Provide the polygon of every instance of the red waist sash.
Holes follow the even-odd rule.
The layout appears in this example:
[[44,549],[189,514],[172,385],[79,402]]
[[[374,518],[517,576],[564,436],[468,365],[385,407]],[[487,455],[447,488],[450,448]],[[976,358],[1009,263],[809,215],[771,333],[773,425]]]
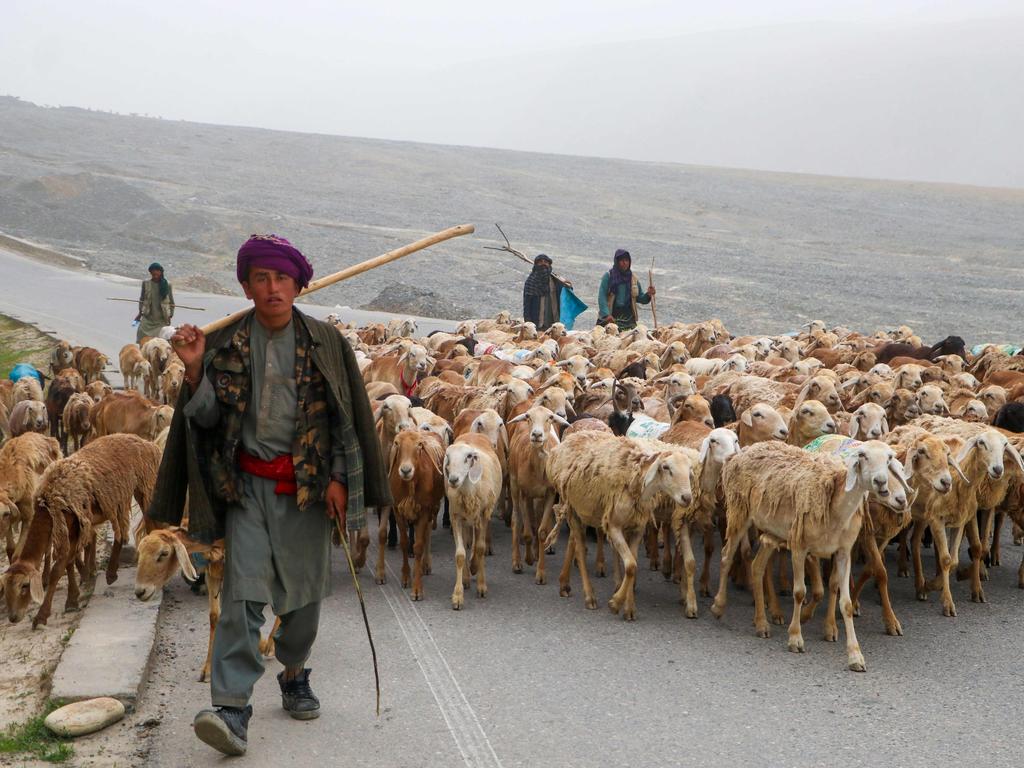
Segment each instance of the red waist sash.
[[295,495],[297,491],[293,460],[293,456],[286,454],[280,455],[269,461],[259,459],[240,448],[238,453],[239,467],[243,472],[266,479],[276,480],[275,495]]

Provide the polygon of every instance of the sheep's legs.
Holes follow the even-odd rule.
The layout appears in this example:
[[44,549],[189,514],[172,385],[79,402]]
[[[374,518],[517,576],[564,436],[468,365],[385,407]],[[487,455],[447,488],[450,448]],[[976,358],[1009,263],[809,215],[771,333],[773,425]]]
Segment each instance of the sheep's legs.
[[782,625],[784,621],[773,579],[772,568],[769,567],[773,557],[778,560],[782,560],[782,551],[775,550],[765,563],[764,572],[760,583],[765,592],[768,608],[768,612],[771,618],[772,623],[778,625]]
[[727,584],[730,570],[736,551],[747,537],[747,532],[750,526],[750,522],[748,518],[741,527],[737,527],[730,531],[731,535],[727,535],[722,554],[719,575],[719,588],[710,612],[717,618],[721,618],[725,611],[727,603]]
[[643,535],[646,553],[649,561],[649,569],[656,572],[660,569],[659,546],[659,537],[660,531],[652,519],[647,525]]
[[385,558],[386,544],[388,529],[388,519],[386,514],[381,514],[378,531],[378,549],[375,580],[378,585],[382,585],[386,583],[386,575]]
[[700,580],[700,596],[711,597],[710,586],[710,565],[714,551],[714,538],[716,531],[716,527],[712,526],[702,529],[702,535],[704,555]]
[[[905,529],[897,535],[898,546],[897,573],[897,577],[906,577],[909,572],[909,557],[911,529]],[[916,527],[917,521],[914,522]]]
[[815,611],[825,594],[825,589],[822,577],[820,561],[817,557],[812,556],[808,556],[804,571],[809,574],[811,585],[811,599],[804,606],[801,613],[801,620],[805,623],[811,620]]
[[[587,569],[586,558],[586,549],[583,524],[575,513],[570,511],[569,515],[570,531],[572,542],[571,548],[581,579],[586,609],[597,609],[597,603]],[[566,573],[565,594],[568,595],[568,575]],[[570,555],[570,548],[567,548],[566,554],[567,562]]]
[[777,567],[779,585],[778,592],[779,595],[785,595],[790,594],[792,587],[789,578],[789,571],[787,567],[786,559],[783,551],[777,551],[774,557]]
[[488,525],[488,520],[485,518],[476,522],[474,537],[474,560],[476,564],[477,593],[479,598],[483,598],[487,595],[486,572],[486,567],[485,563],[486,555],[486,541]]
[[403,588],[409,588],[411,584],[411,571],[409,561],[409,543],[408,524],[404,517],[397,516],[398,527],[399,531],[399,546],[401,550],[403,561],[401,575],[401,583]]
[[807,557],[805,551],[794,549],[791,552],[791,558],[793,574],[793,591],[794,609],[788,631],[788,649],[792,652],[802,653],[805,649],[801,623],[802,605],[806,595],[805,568]]
[[835,554],[835,569],[838,573],[840,598],[839,606],[842,613],[847,637],[848,667],[851,671],[866,672],[865,661],[857,639],[854,626],[852,601],[850,595],[851,557],[850,548],[841,548]]
[[606,576],[605,546],[605,532],[599,527],[595,529],[596,533],[596,549],[595,572],[597,576],[602,578]]
[[412,592],[412,601],[422,600],[424,595],[423,584],[423,575],[426,545],[429,541],[430,529],[430,517],[422,513],[416,522],[415,542],[413,546],[414,552],[414,558]]
[[355,551],[353,559],[353,564],[357,573],[365,566],[366,562],[370,537],[369,530],[369,525],[367,522],[358,532],[355,538]]
[[521,532],[525,553],[525,561],[528,566],[534,565],[536,561],[538,521],[536,511],[537,499],[530,498],[523,494],[521,507],[523,511],[520,518],[522,528]]
[[571,566],[575,556],[575,539],[570,523],[567,543],[562,565],[559,574],[559,596],[566,597],[571,594],[571,586],[570,582]]
[[554,518],[553,511],[555,496],[554,492],[549,492],[543,500],[544,507],[536,539],[538,552],[537,565],[535,575],[535,583],[539,585],[546,584],[546,573],[545,564],[546,548],[545,543],[552,527]]
[[[215,563],[208,563],[206,570],[206,581],[208,601],[209,631],[207,655],[199,678],[199,682],[207,682],[210,678],[214,642],[216,627],[219,621],[220,611],[220,600],[223,577],[223,561]],[[274,630],[270,632],[272,639]],[[261,653],[266,649],[261,648]]]
[[464,590],[463,581],[466,562],[466,551],[463,527],[464,521],[461,515],[452,515],[451,528],[455,541],[455,556],[456,574],[455,585],[451,599],[453,610],[460,610],[464,604]]
[[939,575],[924,586],[925,594],[929,591],[942,590],[943,616],[956,617],[956,611],[950,587],[950,575],[955,563],[954,552],[958,551],[963,533],[962,526],[954,531],[952,544],[947,541],[945,525],[940,521],[933,521],[930,525],[935,541],[936,556]]
[[[520,539],[524,523],[523,522],[525,498],[518,492],[518,488],[514,488],[512,494],[512,506],[511,523],[512,541],[511,545],[512,551],[512,573],[523,573],[523,564]],[[529,558],[529,549],[527,545],[527,558]]]
[[686,618],[697,618],[698,612],[698,607],[694,584],[694,580],[696,569],[696,561],[693,551],[689,523],[681,522],[676,528],[675,537],[680,551],[684,574],[680,582],[680,597],[685,609]]
[[[925,527],[931,527],[934,540],[936,525],[943,528],[942,542],[946,542],[944,523],[927,523],[922,520],[915,520],[911,536],[911,540],[916,596],[919,601],[927,601],[929,592],[936,588],[926,581],[921,556],[921,546]],[[937,572],[936,579],[940,577],[944,567],[941,562],[941,557],[944,553],[948,560],[948,552],[943,548],[938,548],[936,552],[936,568]],[[937,583],[933,579],[931,583]]]
[[[423,550],[423,560],[422,573],[425,575],[432,575],[431,542],[431,534],[435,527],[436,523],[436,514],[429,517],[425,535],[422,537],[424,545]],[[488,524],[488,541],[490,537],[490,530]],[[417,540],[422,538],[417,534]]]
[[758,637],[765,638],[770,637],[770,630],[765,611],[765,595],[764,584],[767,573],[767,564],[777,550],[762,543],[755,556],[751,566],[753,583],[754,615],[755,632]]
[[971,582],[971,601],[983,603],[986,601],[981,581],[982,555],[982,542],[979,532],[978,519],[976,515],[968,523],[966,527],[969,544],[969,552],[971,559],[969,567],[969,574]]
[[987,550],[983,553],[988,564],[993,567],[1001,565],[1001,532],[1006,514],[1003,510],[998,510],[994,514],[990,513],[990,518],[992,524],[987,531],[983,540]]
[[870,578],[874,578],[881,598],[883,619],[887,634],[895,636],[903,636],[902,627],[892,607],[888,586],[888,576],[883,554],[873,535],[867,534],[862,542],[867,559],[867,563],[858,578],[851,597],[856,605],[863,587]]
[[[631,542],[627,541],[621,529],[617,527],[608,527],[608,538],[622,562],[622,577],[618,587],[608,603],[610,609],[617,615],[621,609],[624,620],[633,620],[635,616],[635,609],[631,612],[628,604],[630,594],[636,570],[636,562],[632,554]],[[643,530],[633,534],[638,544]]]
[[66,572],[69,580],[69,599],[70,597],[70,581],[73,577],[74,563],[74,558],[72,554],[74,548],[60,557],[54,557],[49,573],[49,578],[43,601],[32,622],[33,630],[41,624],[45,625],[51,613],[52,602],[61,574]]

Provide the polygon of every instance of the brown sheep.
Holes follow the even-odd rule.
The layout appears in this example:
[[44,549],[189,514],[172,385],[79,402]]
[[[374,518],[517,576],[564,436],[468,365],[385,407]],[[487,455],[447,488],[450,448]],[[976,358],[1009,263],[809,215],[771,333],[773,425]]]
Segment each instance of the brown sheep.
[[[402,587],[412,586],[411,600],[418,601],[423,599],[423,575],[431,573],[430,532],[444,493],[444,485],[441,466],[444,458],[445,447],[440,437],[432,432],[409,430],[397,432],[390,450],[389,479],[400,536],[400,548],[403,554]],[[388,520],[382,515],[379,531],[379,541],[376,580],[378,584],[385,584],[385,557]],[[410,583],[408,529],[410,525],[415,526],[414,551],[414,564]]]
[[[33,600],[43,603],[33,620],[33,628],[48,621],[55,591],[61,575],[66,573],[68,580],[67,610],[77,610],[79,589],[75,574],[75,561],[82,555],[89,562],[93,562],[95,541],[94,526],[110,521],[114,534],[114,541],[106,573],[107,584],[116,580],[121,548],[128,539],[132,499],[144,510],[148,509],[160,459],[160,450],[152,443],[133,435],[110,435],[93,441],[73,455],[52,464],[44,474],[35,496],[35,512],[24,547],[5,575],[5,597],[12,622],[21,620]],[[52,560],[45,595],[41,595],[43,582],[42,559],[52,545]]]
[[173,410],[170,406],[156,404],[134,391],[113,393],[93,406],[90,416],[92,427],[90,439],[117,433],[135,434],[151,441],[165,427],[169,425]]
[[87,384],[99,379],[108,361],[107,357],[92,347],[79,347],[74,350],[73,362],[72,363],[73,367],[79,371]]
[[111,385],[103,381],[94,381],[85,386],[85,391],[92,399],[94,403],[98,403],[113,392]]
[[46,435],[49,431],[49,423],[46,406],[43,402],[34,400],[22,400],[15,405],[11,412],[8,422],[9,432],[14,437],[29,432],[35,432]]
[[81,391],[77,386],[77,381],[64,376],[58,375],[50,383],[45,400],[47,415],[50,425],[50,434],[61,442],[62,446],[66,449],[66,438],[64,434],[62,415],[71,396]]
[[74,354],[71,345],[66,341],[60,340],[51,352],[50,357],[50,365],[51,375],[55,376],[60,374],[63,370],[73,366],[74,358]]
[[84,443],[91,430],[91,411],[94,404],[91,398],[86,393],[73,393],[69,399],[64,409],[61,417],[66,451],[71,446],[71,452],[78,450]]
[[[0,449],[0,537],[5,538],[7,559],[11,562],[24,546],[32,517],[33,499],[40,478],[47,467],[61,458],[60,448],[56,440],[34,432],[29,432],[8,441]],[[16,545],[14,539],[15,523],[21,527]]]
[[150,364],[143,355],[140,347],[136,344],[131,343],[123,346],[119,353],[119,365],[126,389],[133,389],[138,391],[140,382],[144,385],[150,380]]

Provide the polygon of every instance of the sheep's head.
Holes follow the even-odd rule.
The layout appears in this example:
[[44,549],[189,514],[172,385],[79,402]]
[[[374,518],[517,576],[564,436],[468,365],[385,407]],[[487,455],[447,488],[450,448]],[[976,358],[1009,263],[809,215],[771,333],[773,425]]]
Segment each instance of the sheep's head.
[[578,381],[581,386],[585,385],[587,373],[594,367],[594,363],[582,355],[574,355],[557,363],[557,367],[564,369]]
[[915,390],[922,386],[923,382],[922,377],[923,367],[915,364],[900,366],[896,373],[895,385],[897,389],[901,388]]
[[941,388],[933,384],[928,384],[921,387],[917,392],[918,404],[921,412],[927,414],[948,415],[949,410],[944,398]]
[[93,399],[94,403],[100,402],[103,398],[112,393],[112,387],[107,382],[97,380],[90,383],[85,388],[86,393]]
[[35,432],[43,434],[47,432],[49,426],[47,410],[44,403],[33,400],[31,401],[23,401],[25,404],[24,420],[22,422],[22,428],[26,431]]
[[510,409],[524,402],[534,394],[534,389],[525,381],[513,378],[506,382],[502,385],[507,393],[507,404]]
[[892,397],[883,405],[894,422],[903,422],[915,418],[921,414],[920,407],[914,393],[905,389],[896,389],[893,393]]
[[807,400],[816,400],[822,402],[830,414],[842,409],[842,403],[833,380],[825,376],[817,375],[810,379],[804,386],[797,398],[797,407]]
[[836,424],[823,403],[815,400],[805,400],[799,407],[795,409],[790,427],[793,432],[798,432],[806,436],[819,436],[823,434],[830,434],[836,432]]
[[174,529],[159,529],[148,534],[139,541],[137,549],[138,557],[135,585],[135,595],[139,600],[148,601],[170,581],[180,568],[189,579],[196,580],[197,574],[184,543]]
[[1019,469],[1024,473],[1024,460],[1021,455],[1013,445],[1009,443],[1006,437],[994,429],[990,429],[970,438],[956,458],[957,464],[962,464],[972,453],[976,454],[978,460],[984,464],[988,477],[993,480],[997,480],[1003,477],[1005,470],[1004,455],[1009,455]]
[[429,357],[427,350],[422,346],[418,344],[410,344],[400,356],[399,361],[404,367],[411,377],[422,374],[426,374],[430,369],[434,363],[433,359]]
[[10,623],[18,623],[23,619],[32,604],[42,602],[44,595],[41,572],[36,566],[22,561],[18,561],[11,565],[0,581],[0,589],[3,593],[8,612]]
[[873,440],[880,438],[889,431],[885,408],[871,401],[861,406],[853,413],[850,425],[850,436],[856,439],[860,438]]
[[713,429],[702,441],[699,453],[699,459],[700,463],[709,462],[713,465],[721,467],[730,456],[739,453],[740,449],[738,436],[731,430],[724,427]]
[[568,401],[568,396],[564,389],[557,387],[549,387],[542,392],[535,402],[535,405],[543,406],[559,416],[565,421],[570,415],[575,417],[575,413],[571,405]]
[[16,518],[19,510],[6,491],[0,490],[0,537],[6,534],[10,529],[11,524]]
[[990,385],[981,389],[978,395],[978,399],[982,401],[988,410],[989,416],[990,421],[1004,404],[1005,405],[1008,399],[1008,393],[1006,389],[997,385]]
[[169,427],[173,418],[174,412],[173,406],[167,405],[160,405],[153,410],[151,417],[151,435],[155,437],[158,434],[165,428]]
[[959,416],[964,421],[974,423],[987,423],[989,420],[988,410],[983,402],[977,399],[970,399],[964,407]]
[[386,435],[393,435],[405,430],[414,430],[416,426],[410,414],[411,401],[403,395],[390,395],[383,400],[377,411],[375,419],[378,423],[383,422],[383,428]]
[[500,415],[492,409],[484,409],[473,421],[470,427],[471,432],[484,435],[490,442],[493,448],[498,451],[500,446],[507,451],[508,445],[508,434]]
[[643,401],[636,386],[631,381],[617,380],[613,381],[612,396],[613,407],[616,413],[621,416],[627,416],[632,413],[644,410]]
[[540,446],[551,440],[557,443],[558,439],[556,425],[568,426],[567,420],[543,406],[535,405],[524,413],[508,421],[509,426],[521,422],[526,422],[530,441],[534,446]]
[[678,395],[669,400],[669,408],[672,413],[672,422],[689,421],[702,423],[709,427],[714,428],[715,424],[711,414],[710,405],[706,399],[699,393],[686,396]]
[[483,475],[484,467],[482,454],[479,449],[469,443],[456,443],[448,447],[445,453],[443,471],[446,485],[450,488],[455,489],[479,483]]
[[671,450],[656,454],[649,458],[645,465],[645,472],[642,483],[642,494],[646,497],[661,493],[667,496],[674,502],[686,507],[693,501],[692,486],[694,468],[690,458],[681,450]]
[[770,440],[784,440],[789,436],[789,431],[781,415],[771,406],[765,403],[758,403],[744,411],[740,418],[740,423],[749,428],[750,442],[758,442]]
[[441,445],[441,439],[436,433],[419,430],[409,430],[398,432],[394,437],[391,454],[391,465],[389,473],[393,480],[407,483],[416,480],[416,468],[421,455],[426,455],[430,464],[437,460],[430,457],[429,452],[433,446]]
[[678,372],[673,374],[668,378],[665,390],[665,394],[666,400],[670,400],[675,397],[692,395],[697,393],[696,385],[693,378],[689,373]]
[[891,447],[879,441],[872,440],[862,443],[845,458],[847,469],[845,487],[846,493],[857,489],[870,494],[872,499],[897,511],[906,511],[909,507],[908,495],[913,493],[905,477],[906,473]]
[[967,483],[967,478],[953,456],[947,444],[940,438],[930,435],[923,435],[911,444],[907,451],[906,464],[906,479],[917,478],[918,487],[928,486],[937,493],[947,494],[952,486],[951,468]]

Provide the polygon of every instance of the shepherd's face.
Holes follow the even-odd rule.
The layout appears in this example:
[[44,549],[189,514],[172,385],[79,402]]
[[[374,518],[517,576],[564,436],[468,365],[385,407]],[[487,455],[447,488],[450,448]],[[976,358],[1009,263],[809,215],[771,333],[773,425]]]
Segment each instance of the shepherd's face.
[[291,276],[272,269],[254,267],[249,271],[248,280],[242,283],[246,297],[254,302],[257,315],[268,327],[276,327],[280,321],[287,325],[287,320],[291,315],[292,307],[299,291],[297,284]]
[[630,267],[631,260],[626,258],[621,258],[616,261],[616,265],[618,269],[622,272],[628,271]]
[[158,269],[149,270],[149,272],[153,281],[160,281],[163,277],[163,271]]

